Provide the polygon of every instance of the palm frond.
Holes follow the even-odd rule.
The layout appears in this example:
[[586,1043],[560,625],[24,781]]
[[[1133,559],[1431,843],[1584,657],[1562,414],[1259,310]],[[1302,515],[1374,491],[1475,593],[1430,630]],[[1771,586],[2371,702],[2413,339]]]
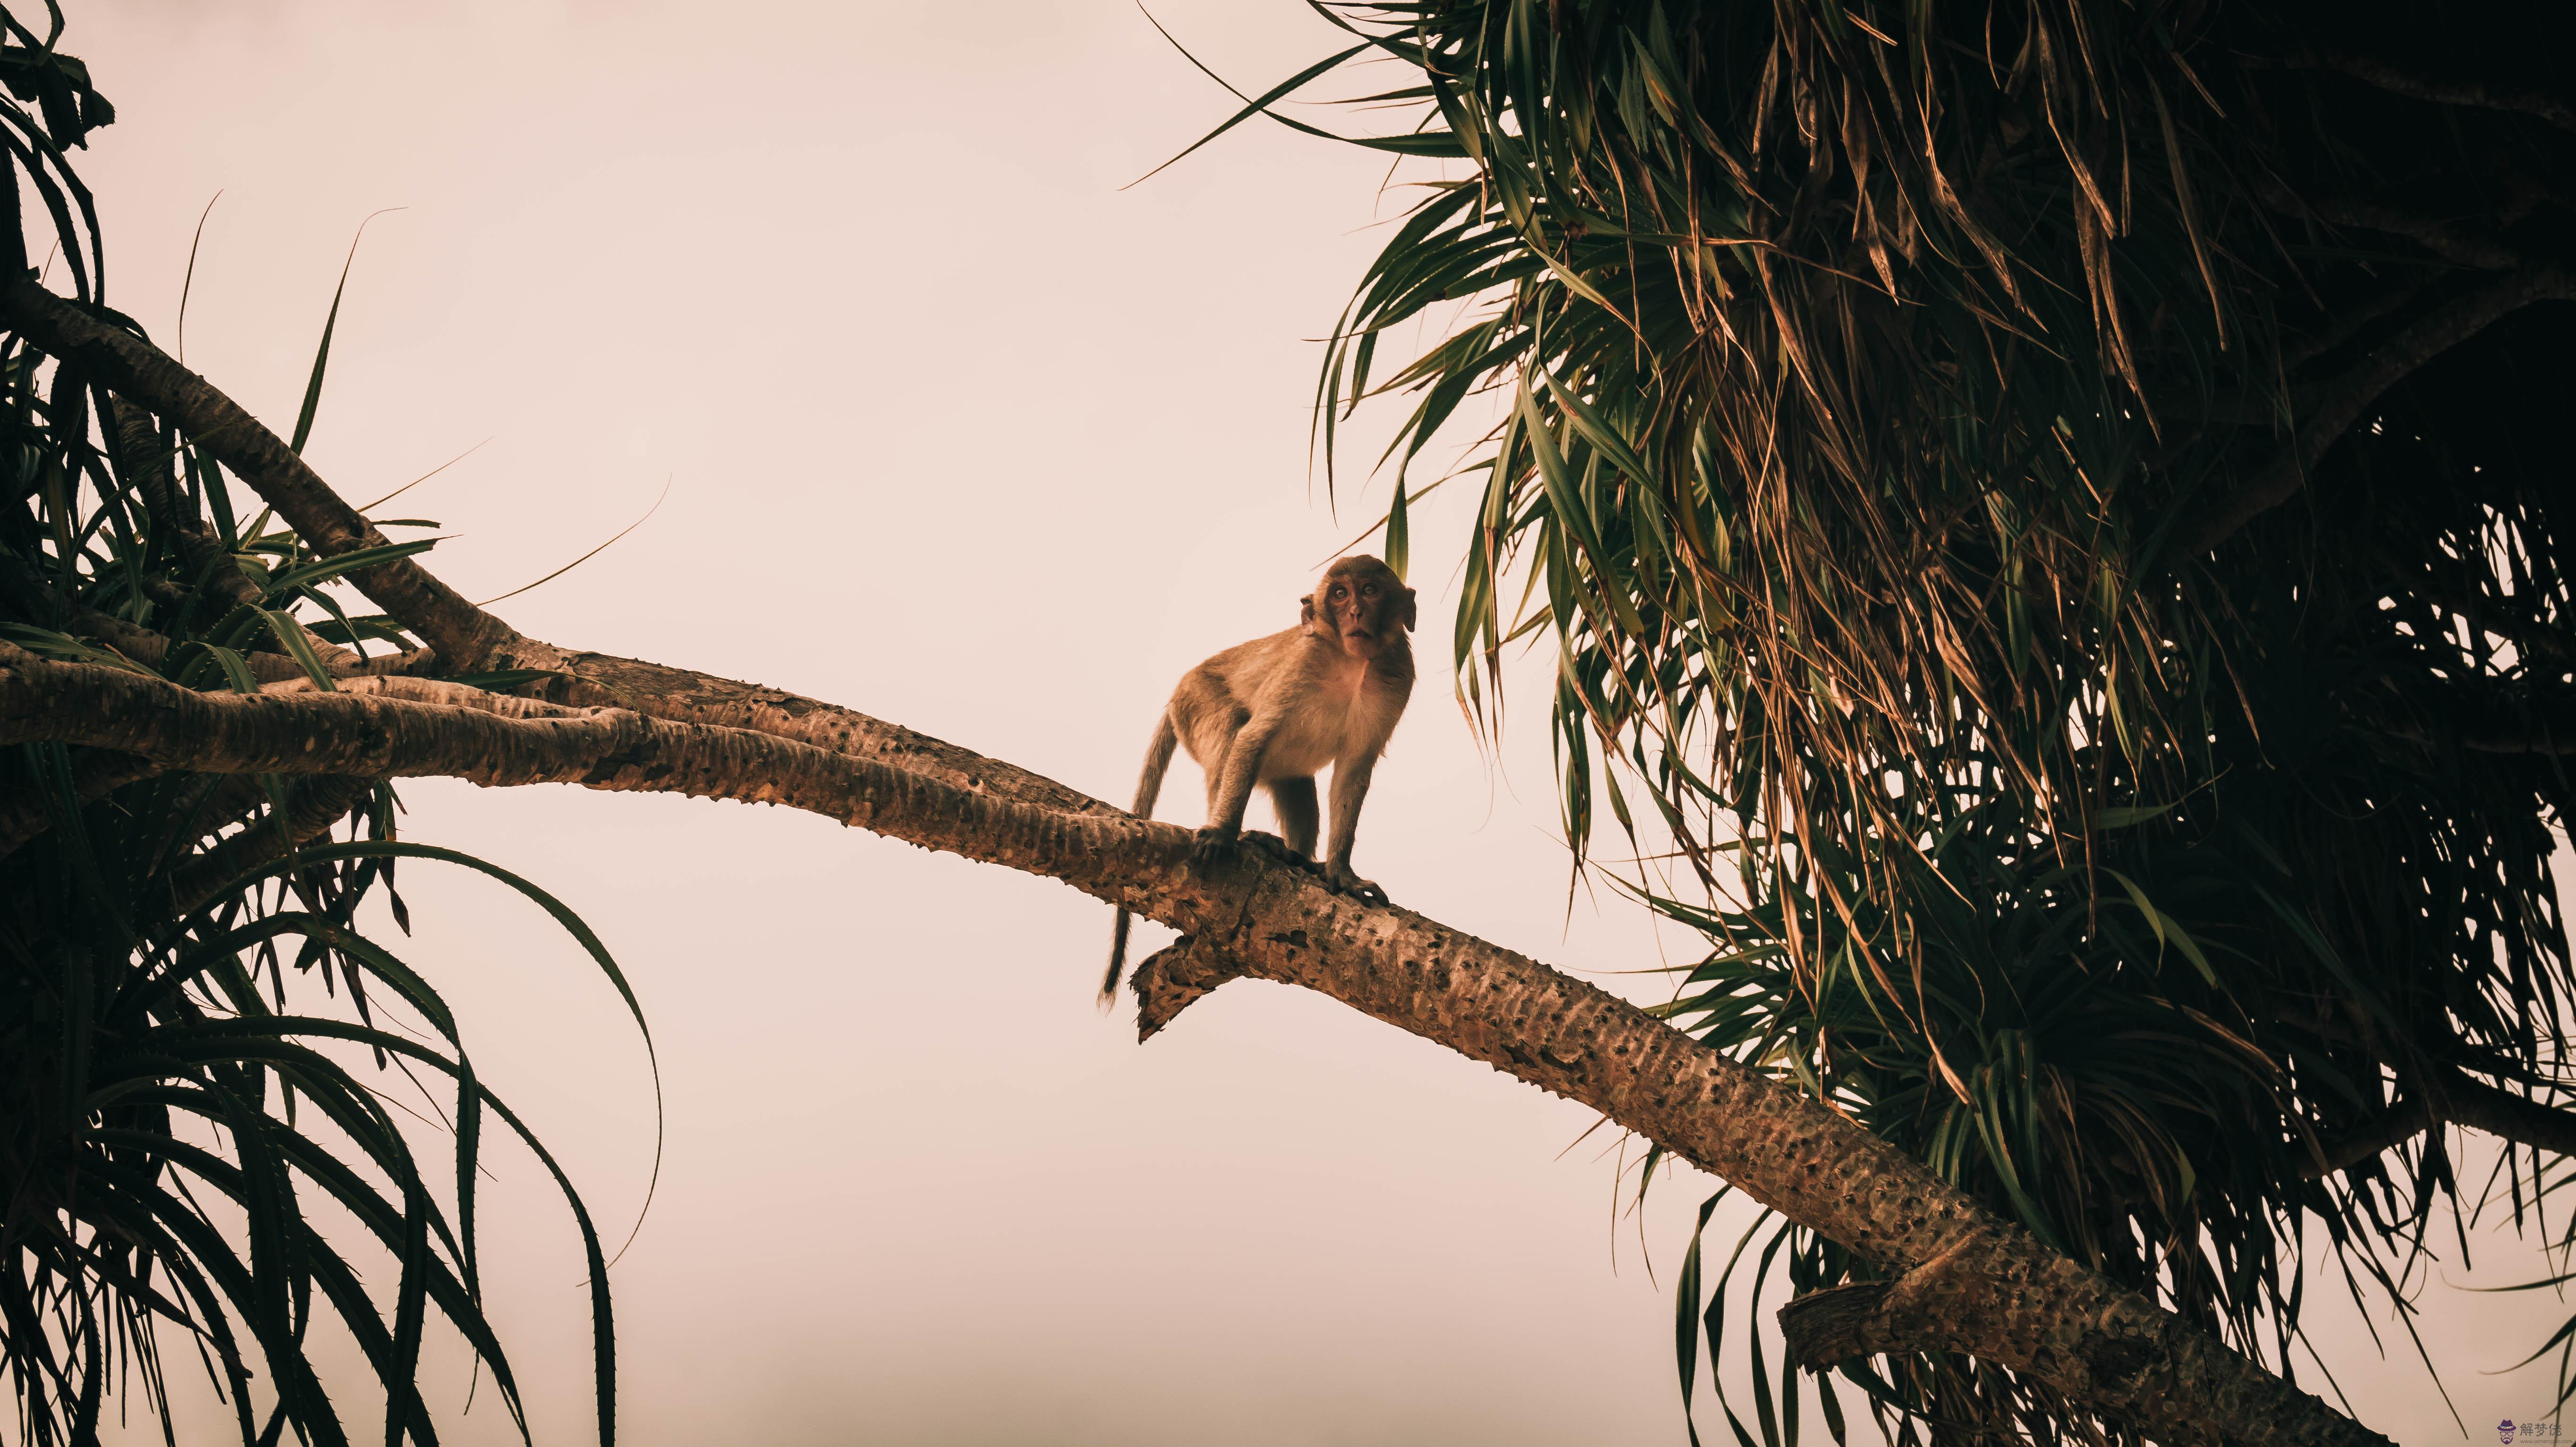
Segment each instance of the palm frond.
[[[2560,739],[2576,744],[2576,600],[2553,560],[2565,513],[2566,247],[2576,240],[2576,139],[2544,39],[2511,14],[2037,0],[1969,8],[1808,0],[1752,5],[1646,0],[1431,0],[1321,7],[1372,55],[1419,71],[1424,154],[1458,154],[1363,276],[1321,372],[1322,433],[1372,395],[1413,399],[1388,458],[1409,463],[1478,396],[1498,398],[1455,635],[1461,699],[1480,709],[1508,640],[1552,635],[1564,822],[1579,851],[1604,821],[1681,866],[1632,886],[1711,942],[1668,1013],[1712,1043],[1802,1082],[2068,1251],[2289,1371],[2306,1219],[2350,1270],[2400,1296],[2429,1211],[2463,1208],[2439,1126],[2447,1089],[2556,1101],[2572,972],[2552,859],[2568,795]],[[1989,1369],[1925,1358],[1845,1371],[1894,1422],[2114,1438]],[[1775,1244],[1803,1290],[1864,1270],[1837,1247],[1793,1231]],[[1381,380],[1380,339],[1429,325],[1433,345]]]

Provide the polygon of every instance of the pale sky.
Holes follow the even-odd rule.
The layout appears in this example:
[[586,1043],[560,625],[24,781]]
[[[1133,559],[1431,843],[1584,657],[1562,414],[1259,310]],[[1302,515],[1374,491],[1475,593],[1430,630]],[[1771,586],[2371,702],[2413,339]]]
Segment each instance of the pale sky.
[[[172,348],[191,231],[212,196],[185,332],[187,363],[284,430],[353,231],[381,207],[355,263],[309,459],[357,503],[483,445],[387,511],[444,524],[430,567],[478,599],[539,578],[670,497],[615,549],[497,611],[535,637],[775,684],[870,712],[1124,802],[1162,697],[1197,658],[1294,620],[1294,595],[1385,506],[1369,467],[1395,408],[1360,420],[1335,518],[1307,442],[1322,337],[1402,207],[1380,156],[1249,124],[1143,185],[1121,191],[1233,108],[1123,0],[906,5],[91,0],[67,35],[121,115],[77,160],[105,218],[109,298]],[[682,799],[411,782],[406,833],[528,874],[586,915],[620,957],[653,1023],[669,1116],[659,1197],[614,1277],[627,1443],[1681,1443],[1669,1287],[1707,1178],[1681,1171],[1621,1215],[1618,1145],[1587,1112],[1307,992],[1244,981],[1201,1002],[1148,1048],[1092,1007],[1110,912],[1064,886],[903,846],[797,814]],[[1464,518],[1441,498],[1415,513],[1423,682],[1370,798],[1356,863],[1403,904],[1646,1001],[1669,994],[1653,967],[1698,953],[1606,888],[1568,890],[1544,726],[1545,654],[1522,661],[1498,766],[1450,701],[1447,642]],[[612,992],[536,911],[478,877],[405,864],[416,937],[395,949],[449,994],[483,1077],[539,1127],[615,1237],[635,1218],[652,1158],[650,1077]],[[577,1236],[532,1159],[502,1151],[484,1201],[485,1273],[542,1442],[590,1439],[588,1326]],[[2494,1378],[2569,1310],[2541,1294],[2481,1296],[2434,1288],[2428,1336],[2474,1439],[2546,1405],[2541,1374]],[[1265,86],[1334,48],[1334,34],[1295,0],[1160,0],[1154,15],[1238,85]],[[2319,1342],[2367,1421],[2412,1443],[2462,1438],[2401,1339],[2383,1364],[2353,1314],[2318,1310]],[[425,1381],[447,1441],[516,1441],[488,1387],[467,1415],[464,1355],[445,1337]],[[2470,1277],[2445,1239],[2437,1279],[2499,1284],[2541,1273],[2501,1242]],[[347,1349],[337,1367],[353,1432],[381,1408]],[[1196,823],[1197,774],[1179,766],[1161,817]],[[1702,1435],[1730,1438],[1703,1384]],[[1749,1218],[1721,1211],[1713,1248]]]

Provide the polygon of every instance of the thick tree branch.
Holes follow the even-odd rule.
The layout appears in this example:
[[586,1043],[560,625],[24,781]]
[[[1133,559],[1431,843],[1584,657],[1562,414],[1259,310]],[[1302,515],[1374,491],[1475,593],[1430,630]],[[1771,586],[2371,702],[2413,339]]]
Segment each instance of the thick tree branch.
[[2323,199],[2308,203],[2306,209],[2322,220],[2338,225],[2382,232],[2410,239],[2438,256],[2462,266],[2488,270],[2507,270],[2534,264],[2531,259],[2493,236],[2468,231],[2437,219],[2365,202],[2340,199]]
[[[2286,367],[2297,370],[2351,342],[2374,324],[2414,303],[2430,287],[2428,281],[2395,286],[2365,299],[2335,308],[2322,333],[2283,345],[2282,360]],[[2249,415],[2228,418],[2245,424],[2272,423],[2276,417],[2268,411],[2259,416]]]
[[2481,1082],[2457,1069],[2445,1069],[2440,1076],[2440,1099],[2435,1108],[2447,1120],[2521,1145],[2576,1157],[2576,1112],[2544,1104],[2521,1095]]
[[2395,1106],[2379,1118],[2324,1147],[2321,1160],[2311,1162],[2303,1172],[2310,1180],[2366,1162],[2429,1129],[2458,1124],[2519,1145],[2576,1158],[2576,1113],[2485,1083],[2456,1068],[2438,1067],[2423,1078],[2419,1094]]
[[[70,621],[74,635],[91,637],[140,664],[156,667],[165,662],[177,645],[161,634],[88,610],[81,610]],[[349,679],[410,674],[435,670],[441,666],[434,649],[424,648],[366,658],[349,649],[335,647],[324,659],[333,678]],[[241,659],[254,680],[263,684],[306,681],[308,676],[303,666],[285,653],[245,652]],[[320,646],[325,640],[309,639]]]
[[[176,646],[167,636],[98,610],[65,601],[17,558],[0,552],[0,594],[22,618],[53,618],[59,628],[73,636],[91,639],[138,663],[158,667]],[[306,631],[305,637],[337,678],[425,672],[439,666],[434,649],[424,648],[367,658]],[[283,652],[255,651],[241,655],[254,680],[264,683],[305,678],[303,666]],[[259,594],[235,568],[230,571],[252,602]],[[263,639],[269,649],[276,643]]]
[[376,787],[375,779],[342,775],[323,775],[302,779],[291,793],[284,819],[261,819],[203,852],[176,873],[171,882],[174,914],[185,917],[241,875],[286,854],[290,842],[300,846],[324,834],[366,800]]
[[2556,268],[2536,268],[2508,274],[2430,313],[2371,350],[2358,364],[2327,385],[2298,428],[2290,446],[2235,497],[2216,510],[2182,546],[2188,556],[2206,552],[2264,512],[2288,500],[2304,486],[2314,465],[2392,385],[2501,317],[2542,300],[2576,298],[2576,277]]
[[2420,1099],[2403,1102],[2361,1128],[2322,1145],[2320,1155],[2307,1162],[2300,1171],[2303,1178],[2313,1180],[2368,1162],[2437,1124],[2434,1115]]
[[1945,1323],[1954,1316],[1989,1313],[1997,1309],[1999,1284],[1962,1269],[1962,1259],[1954,1254],[1929,1259],[1891,1282],[1861,1282],[1811,1293],[1788,1302],[1776,1313],[1790,1357],[1799,1365],[1817,1372],[1850,1358],[1945,1349],[1947,1334]]
[[0,644],[0,742],[43,739],[118,750],[194,770],[459,777],[488,785],[551,782],[776,803],[821,814],[916,844],[1051,877],[1212,942],[1248,975],[1307,987],[1592,1108],[1899,1276],[1938,1261],[1945,1282],[1942,1346],[2020,1370],[2069,1399],[2129,1420],[2162,1442],[2358,1443],[2384,1441],[2177,1319],[1998,1219],[1903,1152],[1794,1089],[1738,1064],[1597,988],[1401,909],[1368,907],[1249,850],[1211,864],[1194,862],[1189,832],[1105,810],[1071,813],[971,789],[896,765],[745,729],[497,699],[494,712],[394,697],[420,681],[387,680],[364,691],[202,694],[106,667],[51,663]]
[[172,473],[174,452],[148,410],[111,396],[105,420],[108,440],[118,459],[120,474],[134,481],[144,494],[149,517],[175,535],[178,555],[207,587],[233,604],[256,603],[259,592],[223,549],[220,541],[183,503]]

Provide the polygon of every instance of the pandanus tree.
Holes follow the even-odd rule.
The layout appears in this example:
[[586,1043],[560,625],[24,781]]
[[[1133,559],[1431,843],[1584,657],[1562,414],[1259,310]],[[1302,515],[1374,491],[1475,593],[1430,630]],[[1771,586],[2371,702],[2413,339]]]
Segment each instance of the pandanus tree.
[[[2567,426],[2576,338],[2576,24],[2533,8],[1850,0],[1430,0],[1323,7],[1351,45],[1243,110],[1239,122],[1339,68],[1422,123],[1363,143],[1444,163],[1360,284],[1320,384],[1326,433],[1367,397],[1404,396],[1393,534],[1434,440],[1499,415],[1439,485],[1482,489],[1454,637],[1462,697],[1481,704],[1516,639],[1554,659],[1565,829],[1579,852],[1602,821],[1666,857],[1633,880],[1652,906],[1708,937],[1665,1016],[1848,1114],[2045,1241],[2290,1372],[2309,1241],[2336,1272],[2397,1299],[2427,1222],[2501,1192],[2519,1224],[2576,1143],[2564,1057],[2571,960],[2557,892],[2576,723],[2576,630],[2555,553],[2571,500]],[[2024,1374],[1848,1326],[1826,1295],[1782,1318],[1793,1362],[1840,1362],[1898,1431],[2131,1437]],[[1735,1258],[1806,1291],[1884,1292],[1885,1270],[1793,1219]],[[2500,1175],[2462,1183],[2449,1127],[2501,1143]],[[1693,1272],[1680,1303],[1685,1384],[1701,1305]],[[1391,365],[1381,346],[1426,325],[1435,343]]]
[[[395,838],[391,782],[342,772],[170,769],[130,753],[80,749],[15,730],[0,761],[0,1373],[13,1387],[17,1443],[92,1443],[129,1391],[167,1426],[172,1375],[205,1367],[247,1442],[343,1443],[346,1384],[323,1379],[314,1324],[334,1320],[354,1339],[386,1403],[385,1439],[435,1440],[416,1382],[426,1322],[445,1318],[524,1432],[520,1384],[485,1312],[475,1244],[476,1177],[491,1133],[522,1138],[565,1192],[590,1260],[602,1438],[613,1438],[614,1350],[601,1235],[553,1156],[475,1075],[453,1014],[431,981],[358,926],[359,907],[379,899],[408,930],[394,870],[406,858],[477,870],[526,895],[572,933],[634,1004],[605,947],[581,920],[531,882],[457,851]],[[312,685],[415,668],[423,658],[381,649],[397,630],[344,611],[327,588],[354,568],[423,551],[425,543],[387,544],[326,557],[270,511],[237,515],[220,462],[91,375],[58,366],[14,332],[0,348],[0,646],[171,688],[247,694],[290,680]],[[80,61],[54,51],[61,24],[40,38],[0,8],[0,130],[16,169],[0,193],[0,280],[30,286],[22,198],[77,303],[102,317],[105,258],[93,205],[66,154],[115,115]],[[399,1117],[422,1110],[444,1113],[446,1160],[425,1158]],[[291,447],[309,434],[329,353],[327,327]],[[365,1242],[391,1261],[390,1292],[366,1288]],[[318,1200],[350,1221],[362,1240],[329,1237],[316,1223]]]

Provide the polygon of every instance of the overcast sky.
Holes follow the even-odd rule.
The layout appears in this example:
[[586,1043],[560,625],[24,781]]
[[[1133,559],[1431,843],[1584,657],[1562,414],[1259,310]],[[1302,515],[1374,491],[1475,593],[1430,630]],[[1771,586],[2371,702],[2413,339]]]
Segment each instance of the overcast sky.
[[[1251,125],[1128,190],[1232,108],[1125,0],[974,5],[86,0],[67,35],[121,114],[78,161],[105,218],[109,299],[173,347],[191,232],[212,196],[183,335],[187,362],[280,429],[291,423],[334,282],[359,221],[382,208],[356,258],[309,459],[360,503],[476,448],[388,512],[442,524],[430,567],[478,599],[539,578],[669,499],[615,549],[498,611],[532,636],[779,685],[871,712],[1124,802],[1162,697],[1197,658],[1294,620],[1294,595],[1385,506],[1366,445],[1348,450],[1336,512],[1307,444],[1319,346],[1402,204],[1378,155]],[[1707,1178],[1680,1171],[1623,1216],[1618,1145],[1585,1111],[1305,992],[1249,981],[1212,995],[1148,1048],[1092,1006],[1110,914],[1068,888],[785,813],[696,800],[408,783],[406,837],[465,849],[538,880],[588,916],[631,975],[656,1033],[668,1129],[658,1200],[614,1274],[629,1443],[1680,1443],[1669,1287]],[[1440,498],[1415,514],[1425,678],[1372,794],[1356,863],[1402,903],[1645,1000],[1669,993],[1652,968],[1695,952],[1607,890],[1568,889],[1544,729],[1545,655],[1523,662],[1500,759],[1484,754],[1450,698],[1445,643],[1464,517]],[[653,1153],[650,1075],[613,994],[535,910],[478,877],[404,865],[417,935],[401,951],[456,1003],[480,1072],[544,1134],[618,1236],[640,1207]],[[577,1237],[532,1160],[502,1153],[484,1203],[485,1267],[542,1442],[588,1438],[588,1328]],[[2543,1295],[2478,1296],[2433,1289],[2430,1343],[2476,1436],[2546,1405],[2539,1374],[2492,1378],[2567,1313]],[[1154,14],[1237,85],[1264,86],[1326,53],[1336,34],[1294,0],[1162,0]],[[2461,1439],[2399,1333],[2384,1364],[2354,1314],[2320,1310],[2320,1344],[2369,1421],[2411,1443]],[[427,1379],[449,1441],[516,1440],[487,1388],[467,1416],[465,1359],[446,1338]],[[2533,1275],[2528,1254],[2486,1248],[2477,1281]],[[1196,823],[1197,774],[1182,765],[1162,817]],[[353,1429],[378,1409],[340,1349]],[[2435,1279],[2472,1280],[2447,1241]]]

